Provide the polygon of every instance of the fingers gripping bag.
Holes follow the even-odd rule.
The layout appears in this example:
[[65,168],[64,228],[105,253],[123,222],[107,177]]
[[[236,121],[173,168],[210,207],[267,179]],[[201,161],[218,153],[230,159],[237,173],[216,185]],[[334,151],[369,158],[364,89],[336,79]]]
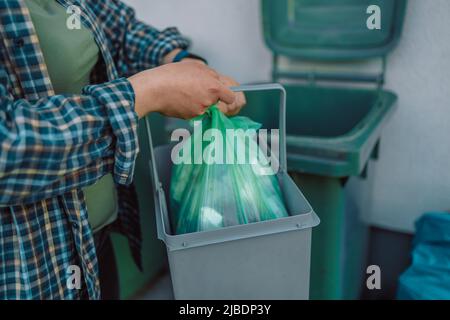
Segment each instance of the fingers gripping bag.
[[275,172],[269,166],[269,173],[267,166],[268,161],[256,141],[256,132],[262,126],[248,118],[239,116],[228,118],[214,105],[208,109],[205,114],[192,120],[193,133],[172,150],[172,157],[173,165],[170,189],[171,225],[176,234],[180,234],[211,230],[235,225],[251,223],[289,216],[283,202],[280,187]]

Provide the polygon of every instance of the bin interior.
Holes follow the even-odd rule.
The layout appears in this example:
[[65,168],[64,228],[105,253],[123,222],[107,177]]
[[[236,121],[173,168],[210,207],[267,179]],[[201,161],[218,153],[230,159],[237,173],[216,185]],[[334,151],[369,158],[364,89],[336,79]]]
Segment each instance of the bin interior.
[[[161,182],[167,204],[168,216],[163,218],[166,218],[165,225],[167,234],[172,235],[176,235],[172,230],[171,225],[172,225],[170,220],[172,216],[170,206],[170,186],[171,180],[172,162],[170,158],[172,148],[174,143],[161,146],[154,148],[156,167],[158,174],[159,181]],[[286,172],[279,172],[278,176],[283,197],[286,208],[290,217],[304,215],[311,215],[312,209],[310,205],[299,190],[294,182]],[[250,224],[263,224],[274,220],[269,220],[267,221],[258,222]],[[289,219],[287,218],[281,218],[276,220]]]
[[[396,95],[386,90],[348,87],[337,87],[302,84],[285,84],[287,95],[286,118],[288,169],[303,172],[328,176],[341,177],[360,174],[372,152],[375,148],[381,134],[381,129],[388,119],[396,101]],[[279,98],[278,93],[268,92],[246,93],[247,105],[242,109],[241,114],[249,116],[255,121],[262,123],[264,128],[271,129],[277,127],[278,119],[278,111],[272,106],[276,105]]]
[[[378,97],[378,90],[359,90],[344,88],[337,88],[302,85],[284,85],[287,92],[287,115],[286,122],[288,135],[331,138],[341,136],[350,132],[360,124],[370,112],[375,105]],[[241,113],[243,115],[249,115],[254,120],[262,123],[265,128],[276,128],[278,121],[278,112],[272,106],[277,104],[279,97],[277,92],[250,92],[246,94],[248,103]]]

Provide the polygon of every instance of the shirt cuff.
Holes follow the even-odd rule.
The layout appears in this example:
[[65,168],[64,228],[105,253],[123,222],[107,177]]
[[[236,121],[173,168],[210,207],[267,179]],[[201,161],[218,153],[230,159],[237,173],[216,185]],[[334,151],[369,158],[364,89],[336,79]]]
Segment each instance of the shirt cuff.
[[112,131],[116,138],[115,150],[114,177],[115,183],[126,185],[132,183],[136,158],[139,151],[138,135],[137,133],[138,117],[134,109],[135,97],[134,91],[129,81],[125,78],[121,78],[104,84],[94,85],[84,87],[83,94],[89,95],[96,99],[105,109]]
[[165,56],[171,52],[176,49],[182,49],[184,50],[188,48],[190,44],[190,41],[184,37],[179,33],[178,29],[174,27],[171,27],[164,30],[159,34],[157,40],[156,38],[156,43],[160,43],[152,53],[151,51],[152,60],[157,61],[157,65],[161,65]]

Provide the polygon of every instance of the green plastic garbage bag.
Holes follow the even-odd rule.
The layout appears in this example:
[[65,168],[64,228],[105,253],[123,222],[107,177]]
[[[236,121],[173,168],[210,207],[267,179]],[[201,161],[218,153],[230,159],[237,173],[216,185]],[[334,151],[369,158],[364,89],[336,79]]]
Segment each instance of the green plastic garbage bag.
[[[172,158],[174,162],[171,178],[170,194],[171,218],[172,230],[179,234],[210,230],[241,224],[245,224],[288,216],[275,172],[267,169],[268,157],[261,151],[255,139],[256,132],[262,126],[248,118],[239,116],[228,118],[214,105],[203,115],[192,120],[195,132],[185,140],[178,152],[172,151]],[[195,129],[201,124],[201,130]],[[195,148],[201,152],[195,152]]]

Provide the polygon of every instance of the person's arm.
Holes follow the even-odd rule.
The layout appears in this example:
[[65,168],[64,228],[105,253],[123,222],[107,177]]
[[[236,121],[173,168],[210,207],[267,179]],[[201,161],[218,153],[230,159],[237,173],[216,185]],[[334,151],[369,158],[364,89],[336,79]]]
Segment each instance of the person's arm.
[[13,100],[8,92],[8,77],[4,69],[0,69],[0,206],[5,206],[35,202],[68,192],[74,189],[92,184],[107,172],[114,172],[114,178],[117,183],[128,184],[132,179],[135,159],[138,151],[137,132],[137,116],[134,110],[134,91],[128,79],[119,79],[105,84],[86,87],[82,95],[69,96],[57,95],[31,103],[25,99]]
[[204,65],[193,63],[167,64],[166,65],[139,73],[127,79],[122,78],[104,84],[88,86],[83,90],[83,94],[70,96],[57,95],[31,102],[23,99],[13,99],[9,93],[9,80],[6,72],[0,65],[0,206],[30,203],[56,196],[93,183],[108,172],[113,172],[115,181],[120,184],[128,184],[132,181],[135,161],[138,150],[137,131],[137,119],[151,112],[159,112],[166,115],[188,119],[204,113],[206,109],[220,99],[230,104],[234,102],[236,96],[220,80],[220,76],[213,70]]
[[156,67],[170,61],[163,59],[171,54],[173,55],[176,50],[189,48],[189,41],[180,34],[176,28],[172,27],[161,30],[155,28],[136,19],[134,9],[126,5],[122,1],[116,0],[91,0],[96,11],[96,13],[108,41],[111,41],[112,54],[121,75],[122,76],[130,76],[142,71]]
[[[174,58],[180,50],[188,49],[189,41],[180,34],[177,29],[173,27],[162,30],[161,31],[136,19],[134,9],[126,5],[122,1],[116,0],[89,0],[92,5],[104,31],[115,61],[121,76],[125,76],[130,77],[142,71],[173,62]],[[244,94],[240,92],[235,94],[234,102],[230,104],[221,101],[219,107],[223,112],[229,115],[235,115],[246,103]],[[220,74],[220,81],[226,86],[235,86],[239,84],[231,78]],[[186,58],[181,61],[203,63],[202,60]]]

